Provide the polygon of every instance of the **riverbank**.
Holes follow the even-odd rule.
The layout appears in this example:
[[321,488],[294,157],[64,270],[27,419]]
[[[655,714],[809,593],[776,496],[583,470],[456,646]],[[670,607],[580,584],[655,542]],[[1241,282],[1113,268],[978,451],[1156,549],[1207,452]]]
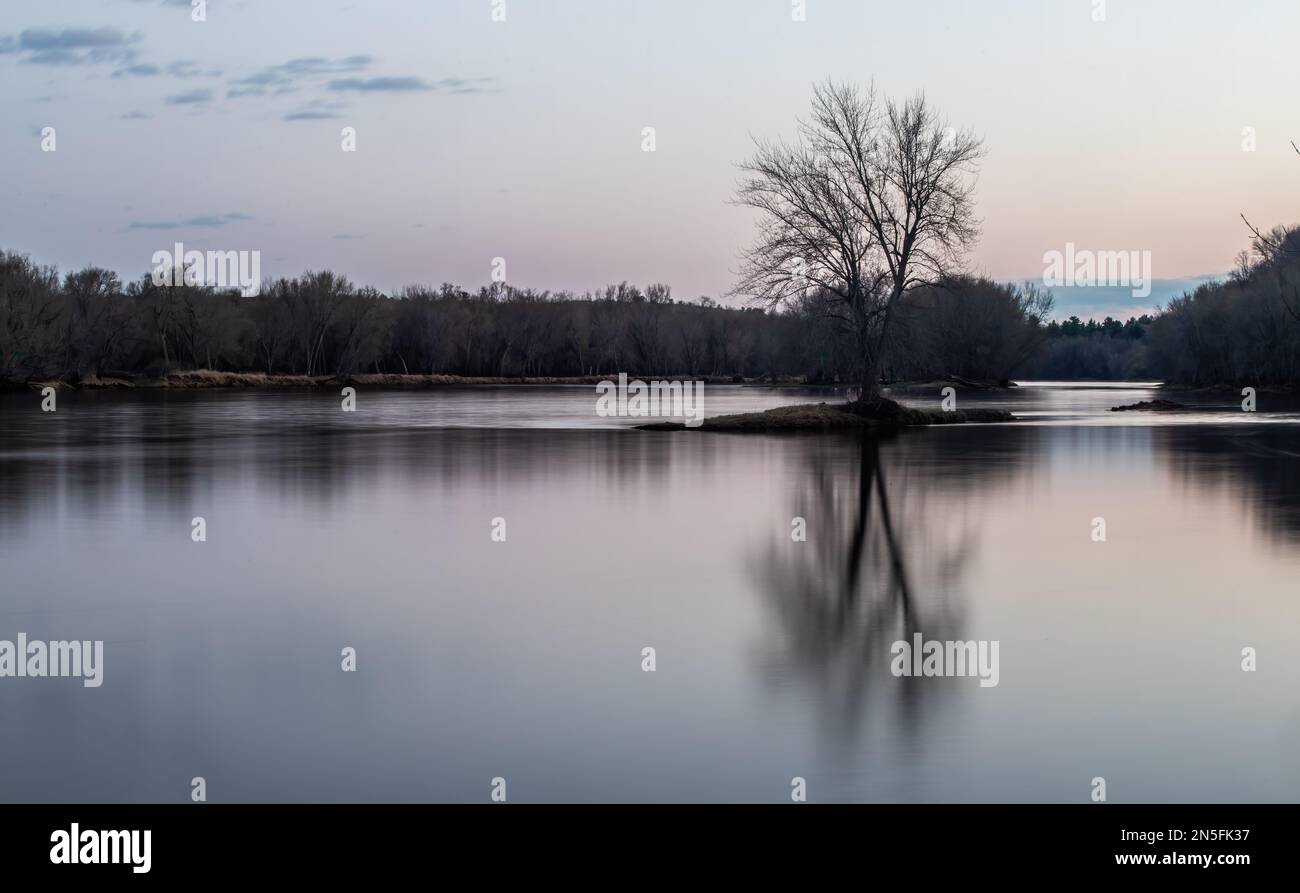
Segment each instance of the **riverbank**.
[[[1240,395],[1244,386],[1224,384],[1205,386],[1198,386],[1162,383],[1157,390],[1180,394],[1195,395],[1202,394],[1209,395],[1232,394]],[[1288,395],[1294,395],[1300,393],[1299,389],[1283,385],[1267,384],[1254,386],[1256,393]]]
[[[90,376],[75,382],[64,381],[0,382],[0,389],[22,390],[52,387],[62,390],[159,389],[192,390],[214,388],[319,388],[347,386],[368,387],[416,388],[447,386],[505,385],[595,385],[601,382],[617,379],[617,374],[608,374],[571,377],[524,377],[464,376],[436,374],[359,374],[340,376],[312,376],[289,374],[243,373],[208,370],[172,371],[161,377]],[[742,385],[758,387],[843,387],[839,385],[811,384],[795,378],[774,378],[750,379],[731,376],[676,376],[715,385]],[[666,376],[640,376],[647,380]]]
[[[443,386],[506,385],[593,385],[618,378],[616,373],[562,377],[472,376],[429,374],[374,373],[320,376],[281,373],[233,372],[200,369],[172,371],[160,377],[123,374],[91,375],[76,381],[50,380],[24,382],[0,381],[0,390],[21,390],[51,387],[62,390],[256,388],[320,388],[350,385],[376,387],[415,388]],[[798,376],[772,376],[755,378],[736,376],[628,374],[630,378],[702,381],[711,385],[740,385],[758,387],[796,387],[838,390],[852,386],[838,382],[810,381]],[[903,391],[938,391],[947,386],[960,391],[994,391],[1015,389],[1015,383],[969,380],[954,375],[938,379],[889,382],[887,388]]]

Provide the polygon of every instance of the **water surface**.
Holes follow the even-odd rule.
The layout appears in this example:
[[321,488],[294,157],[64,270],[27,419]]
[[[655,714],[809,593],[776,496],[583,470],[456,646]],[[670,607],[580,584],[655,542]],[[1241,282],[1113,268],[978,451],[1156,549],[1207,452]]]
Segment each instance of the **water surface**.
[[[0,638],[104,639],[104,685],[92,690],[71,679],[0,679],[0,799],[7,801],[188,801],[192,776],[206,777],[210,801],[486,801],[493,776],[506,777],[510,801],[788,801],[791,777],[805,777],[812,801],[1086,801],[1093,776],[1105,776],[1111,802],[1300,800],[1300,595],[1300,428],[1294,407],[1260,394],[1260,413],[1240,413],[1237,395],[1181,398],[1199,408],[1183,414],[1109,413],[1109,407],[1155,396],[1149,382],[1103,387],[1053,383],[958,399],[1016,411],[1020,423],[915,429],[878,440],[845,435],[752,436],[631,431],[634,420],[596,418],[591,387],[362,391],[356,413],[340,413],[337,394],[301,391],[62,393],[57,413],[41,413],[36,395],[0,395]],[[1000,685],[984,689],[972,678],[898,679],[889,673],[890,643],[919,630],[926,638],[999,640]],[[838,397],[824,390],[709,387],[709,415]],[[357,649],[358,672],[340,671],[343,647]],[[208,541],[191,542],[192,517],[206,518]],[[1258,672],[1241,671],[1241,649],[1257,649]],[[807,542],[791,540],[792,518],[806,519]],[[644,647],[656,648],[657,671],[641,672]],[[506,519],[507,542],[491,541],[493,518]],[[901,395],[920,406],[939,401],[929,390]],[[1092,541],[1096,517],[1106,519],[1107,541]]]

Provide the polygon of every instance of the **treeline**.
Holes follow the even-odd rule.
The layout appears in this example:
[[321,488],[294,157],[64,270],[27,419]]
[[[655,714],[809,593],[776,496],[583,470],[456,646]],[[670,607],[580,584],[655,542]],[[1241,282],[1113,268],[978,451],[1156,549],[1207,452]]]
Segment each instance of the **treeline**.
[[1135,380],[1161,377],[1151,367],[1148,335],[1155,321],[1154,316],[1142,315],[1123,322],[1108,316],[1103,321],[1089,320],[1085,322],[1074,316],[1063,322],[1052,321],[1045,328],[1045,340],[1041,349],[1021,372],[1025,379],[1051,380],[1063,379],[1100,380]]
[[1253,256],[1241,258],[1239,267],[1225,283],[1205,285],[1169,303],[1150,331],[1150,363],[1166,381],[1193,386],[1231,385],[1300,387],[1300,228],[1279,228],[1255,238]]
[[1242,256],[1237,270],[1224,282],[1206,284],[1171,301],[1159,314],[1128,319],[1081,322],[1077,317],[1046,325],[1044,349],[1022,369],[1023,377],[1041,379],[1153,379],[1190,387],[1243,386],[1300,387],[1300,228],[1278,228],[1253,240],[1253,254]]
[[653,285],[643,290],[626,283],[583,295],[543,292],[497,284],[471,292],[454,286],[410,287],[391,297],[327,270],[266,282],[257,296],[193,285],[157,286],[149,274],[124,285],[114,272],[92,267],[64,276],[14,253],[0,253],[0,378],[16,381],[134,375],[156,377],[178,368],[338,377],[365,372],[478,376],[579,376],[614,371],[667,374],[762,376],[800,373],[798,320],[770,316],[760,311],[673,301],[667,286]]
[[[816,294],[788,312],[723,306],[707,298],[694,302],[675,300],[665,284],[641,288],[625,283],[582,294],[538,291],[497,284],[470,291],[455,286],[411,287],[389,296],[325,270],[265,283],[257,296],[192,285],[158,286],[149,274],[124,284],[115,272],[93,267],[64,275],[18,254],[0,252],[0,381],[88,380],[98,377],[159,377],[169,371],[185,369],[337,376],[371,372],[506,377],[570,377],[624,372],[645,375],[854,382],[861,359],[846,328],[822,312]],[[1034,354],[1045,335],[1041,322],[1051,299],[1039,292],[972,278],[958,278],[919,292],[900,313],[885,368],[888,378],[920,378],[951,374],[998,380],[1008,378]]]
[[[411,287],[389,296],[325,270],[267,282],[257,296],[190,285],[157,286],[149,275],[125,284],[111,271],[92,267],[63,275],[22,255],[0,251],[0,382],[79,381],[100,377],[160,377],[168,371],[193,369],[335,376],[368,372],[503,377],[572,377],[615,373],[847,383],[860,380],[862,354],[847,323],[814,292],[783,312],[676,300],[664,284],[642,288],[624,283],[581,294],[538,291],[498,284],[478,289]],[[928,380],[950,375],[993,382],[1011,379],[1155,379],[1191,386],[1300,386],[1300,229],[1279,229],[1256,239],[1255,252],[1226,282],[1201,286],[1154,315],[1120,320],[1047,322],[1052,297],[1031,285],[1013,286],[973,277],[956,277],[914,292],[898,308],[881,371],[886,381]]]

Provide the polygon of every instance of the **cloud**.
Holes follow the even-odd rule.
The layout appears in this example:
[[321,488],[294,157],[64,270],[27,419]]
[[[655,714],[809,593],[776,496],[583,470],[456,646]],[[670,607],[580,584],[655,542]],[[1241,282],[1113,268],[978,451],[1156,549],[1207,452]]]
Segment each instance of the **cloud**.
[[331,80],[328,85],[328,89],[335,92],[408,92],[442,90],[458,94],[465,94],[489,92],[488,84],[494,79],[490,77],[482,77],[469,79],[453,77],[446,78],[431,83],[417,77],[375,77],[371,78],[348,78]]
[[152,115],[138,111],[134,111],[120,116],[124,120],[140,120],[152,118]]
[[161,73],[161,69],[157,65],[147,64],[137,64],[116,70],[112,73],[112,77],[117,78],[129,76],[155,76]]
[[0,35],[0,52],[25,54],[24,62],[29,64],[50,65],[82,65],[109,62],[130,62],[135,54],[131,47],[141,39],[140,33],[128,35],[115,27],[62,29],[42,28],[24,30],[17,37]]
[[214,228],[221,227],[233,222],[252,220],[251,216],[237,212],[217,215],[200,215],[181,220],[167,221],[131,222],[127,230],[163,230],[193,228]]
[[112,77],[117,78],[131,76],[149,77],[161,75],[165,73],[169,76],[182,79],[197,77],[203,75],[213,77],[220,76],[221,72],[216,70],[203,71],[191,60],[181,60],[169,64],[164,68],[154,64],[140,63],[127,66],[114,71]]
[[339,100],[332,100],[316,99],[307,103],[296,111],[285,114],[282,119],[288,121],[311,120],[322,120],[340,117],[335,113],[347,107],[347,103]]
[[[411,93],[443,90],[454,93],[470,93],[485,92],[492,78],[449,78],[433,82],[414,76],[337,77],[341,74],[358,74],[370,68],[375,60],[372,56],[358,54],[337,58],[315,56],[296,58],[280,64],[264,67],[228,82],[227,99],[282,96],[306,88],[314,90],[323,89],[328,93],[357,95],[387,93]],[[322,103],[318,100],[282,116],[285,121],[317,120],[338,117],[328,111],[341,107],[337,104]]]
[[472,94],[492,92],[488,85],[495,80],[491,77],[482,77],[467,79],[451,77],[440,80],[434,85],[440,89],[445,89],[457,94]]
[[321,57],[307,57],[292,59],[284,63],[266,67],[240,78],[230,81],[232,85],[247,87],[292,87],[299,81],[336,74],[362,71],[372,63],[373,58],[367,55],[353,55],[337,59]]
[[324,111],[299,111],[285,114],[282,120],[289,121],[316,120],[334,119],[340,116],[332,112]]
[[1075,314],[1084,320],[1091,318],[1101,319],[1108,315],[1114,318],[1126,318],[1154,312],[1170,300],[1195,289],[1203,283],[1221,281],[1226,277],[1217,273],[1199,276],[1179,278],[1152,278],[1151,293],[1146,299],[1134,299],[1130,286],[1057,286],[1050,288],[1054,298],[1052,318],[1064,320]]
[[202,104],[210,102],[213,97],[212,91],[207,89],[197,89],[182,93],[171,95],[164,97],[164,103],[171,105],[181,105]]
[[205,71],[201,70],[193,60],[180,60],[169,64],[166,69],[168,75],[178,78],[189,78],[201,76],[218,77],[223,73],[219,70],[212,69]]
[[338,92],[354,91],[359,92],[404,92],[433,90],[434,86],[417,77],[376,77],[367,79],[359,78],[350,78],[329,81],[328,90]]
[[20,44],[23,49],[36,50],[99,48],[125,45],[139,39],[139,36],[129,37],[116,28],[105,27],[96,29],[66,29],[57,32],[51,29],[30,29],[22,32],[20,36]]
[[334,61],[317,57],[302,58],[291,60],[281,67],[297,75],[310,75],[363,70],[374,61],[372,56],[361,54],[350,56]]
[[16,36],[0,34],[0,54],[18,54],[24,64],[55,66],[75,66],[110,63],[120,66],[111,73],[113,78],[136,77],[156,77],[164,74],[178,78],[189,78],[204,75],[217,78],[222,73],[218,70],[202,70],[191,60],[182,60],[163,65],[136,62],[136,46],[142,39],[141,32],[127,33],[115,27],[97,28],[38,28],[25,30]]

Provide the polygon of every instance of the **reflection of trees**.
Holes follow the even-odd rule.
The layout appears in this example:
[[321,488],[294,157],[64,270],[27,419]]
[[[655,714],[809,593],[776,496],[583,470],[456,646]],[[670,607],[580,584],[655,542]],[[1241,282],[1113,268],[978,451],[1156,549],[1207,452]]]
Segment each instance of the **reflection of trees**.
[[[942,689],[936,685],[905,678],[894,680],[889,671],[891,643],[920,631],[926,638],[959,639],[964,617],[959,598],[954,596],[975,547],[975,525],[952,512],[938,511],[926,501],[954,485],[940,471],[884,458],[890,444],[870,434],[853,443],[833,439],[810,445],[810,483],[796,495],[794,513],[807,519],[807,542],[777,542],[756,564],[761,595],[776,617],[781,667],[812,685],[814,697],[827,713],[823,720],[836,744],[848,744],[860,733],[871,690],[886,680],[900,724],[914,732],[923,696]],[[921,441],[909,440],[908,450],[915,450]]]
[[1300,443],[1294,424],[1262,424],[1207,426],[1160,426],[1153,428],[1154,442],[1166,457],[1177,479],[1200,490],[1216,487],[1227,487],[1247,508],[1270,539],[1294,544],[1300,541],[1300,462]]
[[[61,393],[57,413],[41,413],[39,393],[0,394],[0,536],[19,535],[35,520],[63,509],[90,516],[113,511],[125,497],[138,498],[152,515],[169,512],[187,525],[199,504],[253,481],[262,495],[323,510],[360,492],[371,492],[387,476],[396,475],[416,486],[451,492],[485,486],[485,481],[508,487],[526,484],[544,469],[581,477],[619,493],[638,493],[653,485],[676,463],[709,465],[720,460],[697,439],[686,442],[686,449],[666,452],[664,435],[634,436],[598,429],[551,429],[543,435],[533,429],[435,428],[409,426],[402,410],[419,404],[404,394],[373,395],[373,401],[389,401],[373,421],[367,414],[342,414],[334,393],[257,391],[239,392],[138,390],[125,394],[91,391]],[[607,461],[615,448],[620,461]]]

